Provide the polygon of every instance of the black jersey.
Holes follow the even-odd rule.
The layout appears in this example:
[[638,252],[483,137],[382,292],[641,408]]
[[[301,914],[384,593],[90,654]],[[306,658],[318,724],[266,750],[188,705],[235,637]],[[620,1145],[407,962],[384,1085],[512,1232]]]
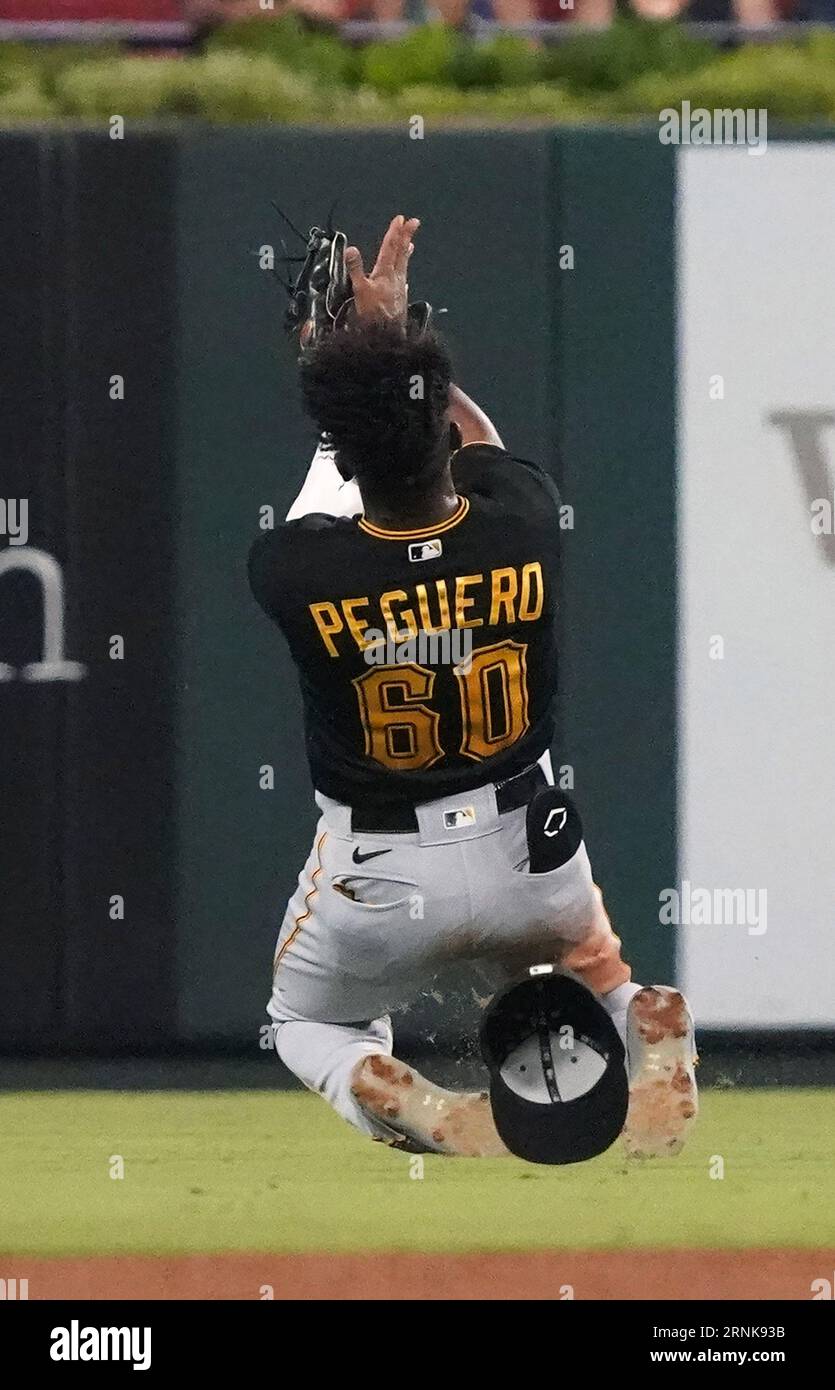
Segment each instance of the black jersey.
[[553,481],[540,469],[490,445],[472,444],[457,452],[452,472],[460,503],[447,521],[421,530],[392,532],[359,517],[339,519],[316,512],[262,533],[249,557],[250,584],[257,601],[283,631],[299,673],[304,707],[306,749],[315,788],[331,798],[356,806],[367,800],[423,802],[513,776],[539,757],[551,745],[556,677],[556,616],[559,497]]

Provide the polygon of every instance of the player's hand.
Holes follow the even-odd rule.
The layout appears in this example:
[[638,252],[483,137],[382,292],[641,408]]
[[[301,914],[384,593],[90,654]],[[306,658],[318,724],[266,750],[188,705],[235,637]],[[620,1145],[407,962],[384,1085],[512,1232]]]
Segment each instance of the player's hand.
[[384,237],[374,266],[370,274],[366,276],[360,251],[354,246],[346,247],[345,264],[352,287],[356,317],[362,322],[377,319],[394,320],[405,324],[408,304],[408,290],[407,279],[409,259],[414,249],[412,239],[420,224],[419,219],[397,215],[393,219]]

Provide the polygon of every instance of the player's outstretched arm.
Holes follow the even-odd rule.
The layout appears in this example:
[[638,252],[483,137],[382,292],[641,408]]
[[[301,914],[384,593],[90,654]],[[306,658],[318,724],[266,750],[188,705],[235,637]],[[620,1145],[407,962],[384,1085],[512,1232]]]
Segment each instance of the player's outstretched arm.
[[454,384],[449,388],[450,421],[457,426],[461,434],[462,446],[473,443],[486,443],[503,448],[503,442],[491,420],[481,408],[458,387]]
[[331,451],[321,443],[316,451],[301,489],[286,516],[286,521],[292,521],[312,513],[349,517],[360,514],[363,510],[361,497],[356,482],[344,480],[338,470]]
[[[360,251],[354,246],[347,246],[344,253],[345,265],[354,299],[354,311],[359,321],[392,320],[405,322],[408,302],[408,263],[413,250],[413,238],[420,225],[418,218],[407,218],[400,214],[393,218],[383,239],[372,271],[366,276]],[[290,522],[315,511],[336,516],[352,516],[362,512],[362,502],[356,482],[341,478],[330,450],[320,445],[315,454],[300,492],[285,518]],[[304,314],[293,317],[293,332],[300,331],[301,342],[310,341],[314,318],[308,315],[299,331],[297,321]],[[320,283],[317,293],[321,299],[324,293]]]

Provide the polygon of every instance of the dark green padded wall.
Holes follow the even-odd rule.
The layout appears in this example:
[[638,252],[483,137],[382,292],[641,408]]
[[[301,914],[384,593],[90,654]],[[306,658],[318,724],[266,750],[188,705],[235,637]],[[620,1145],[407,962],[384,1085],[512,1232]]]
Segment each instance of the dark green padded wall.
[[[670,977],[673,934],[657,925],[657,891],[675,881],[674,304],[673,154],[650,131],[444,131],[415,142],[395,131],[185,130],[132,137],[121,152],[104,135],[4,137],[1,169],[40,232],[30,248],[12,246],[10,357],[17,384],[3,496],[31,496],[33,538],[65,563],[71,653],[88,664],[89,678],[72,690],[7,683],[2,699],[34,761],[11,775],[5,847],[32,841],[10,873],[13,890],[0,930],[11,939],[11,991],[50,1005],[61,1044],[152,1046],[174,1038],[258,1041],[277,920],[308,847],[315,814],[303,755],[296,683],[280,639],[248,597],[245,557],[264,503],[283,513],[302,479],[314,443],[296,402],[294,361],[280,330],[283,301],[254,253],[280,236],[273,196],[305,227],[339,197],[336,215],[370,252],[394,210],[422,216],[411,289],[444,309],[461,382],[493,412],[509,446],[552,467],[575,511],[576,529],[564,533],[561,760],[572,762],[596,872],[641,979]],[[11,660],[35,610],[26,579],[7,575],[0,613],[0,656]],[[471,1030],[475,1013],[420,1002],[408,1020],[419,1031]],[[119,669],[105,657],[107,633],[127,633],[129,660]],[[119,933],[106,915],[107,894],[122,891],[130,910]],[[131,382],[124,404],[114,408],[103,386],[117,369]],[[38,1008],[18,1017],[9,1044],[38,1036]],[[259,767],[275,767],[276,790],[259,790]],[[559,246],[573,246],[574,269],[559,269]],[[43,398],[45,428],[32,430],[31,411]]]
[[555,218],[558,243],[575,247],[575,269],[558,277],[553,385],[565,495],[575,508],[576,525],[564,545],[563,698],[565,744],[576,767],[578,799],[597,876],[638,980],[670,980],[675,952],[674,930],[658,922],[658,893],[676,881],[675,686],[676,651],[675,456],[676,372],[674,253],[674,151],[658,142],[656,130],[562,132],[556,141]]

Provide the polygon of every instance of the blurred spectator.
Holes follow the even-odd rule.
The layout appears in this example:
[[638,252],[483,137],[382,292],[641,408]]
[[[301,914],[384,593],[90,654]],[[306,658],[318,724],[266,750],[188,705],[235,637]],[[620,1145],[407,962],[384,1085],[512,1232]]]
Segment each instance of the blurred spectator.
[[[782,18],[776,0],[631,0],[631,9],[643,18],[657,20],[678,18],[702,21],[734,20],[747,27],[764,27]],[[616,0],[578,0],[577,18],[586,23],[609,24],[619,6]],[[820,0],[822,4],[832,0]],[[579,7],[582,3],[582,17]]]
[[161,22],[183,22],[183,7],[178,0],[0,0],[0,21],[52,22],[111,21],[122,22],[139,21],[148,23]]
[[56,22],[103,21],[157,23],[186,22],[205,30],[227,21],[255,18],[270,20],[291,10],[313,26],[335,26],[349,19],[370,19],[378,22],[440,20],[456,28],[464,27],[473,15],[510,28],[527,26],[539,22],[574,22],[601,27],[609,25],[617,12],[630,9],[645,19],[663,20],[679,18],[705,22],[734,20],[748,28],[764,27],[782,19],[835,23],[835,0],[0,0],[0,21]]
[[695,21],[726,21],[734,19],[743,26],[754,28],[765,27],[782,19],[777,0],[692,0],[684,11],[686,17]]
[[[783,17],[778,8],[778,0],[632,0],[628,5],[617,0],[574,0],[574,8],[565,12],[560,9],[559,0],[531,0],[536,6],[537,18],[551,20],[571,18],[588,25],[603,26],[610,24],[618,11],[630,9],[643,18],[654,20],[664,20],[677,18],[699,20],[735,20],[748,27],[763,27]],[[805,2],[835,8],[835,0],[805,0]],[[517,0],[495,0],[493,4],[506,3],[516,4]],[[527,0],[517,1],[524,4]]]
[[182,11],[191,22],[201,25],[215,25],[220,23],[252,18],[273,19],[285,13],[290,9],[315,21],[337,23],[344,17],[344,0],[269,0],[212,0],[182,0]]
[[270,0],[216,0],[182,0],[182,7],[191,23],[206,25],[251,18],[272,19],[291,10],[302,19],[314,25],[336,25],[350,19],[373,19],[379,22],[388,22],[410,18],[418,21],[424,17],[422,12],[410,13],[406,0]]
[[456,27],[461,27],[473,13],[481,18],[490,19],[510,27],[528,24],[537,19],[534,0],[475,0],[471,5],[470,0],[430,0],[429,13]]

